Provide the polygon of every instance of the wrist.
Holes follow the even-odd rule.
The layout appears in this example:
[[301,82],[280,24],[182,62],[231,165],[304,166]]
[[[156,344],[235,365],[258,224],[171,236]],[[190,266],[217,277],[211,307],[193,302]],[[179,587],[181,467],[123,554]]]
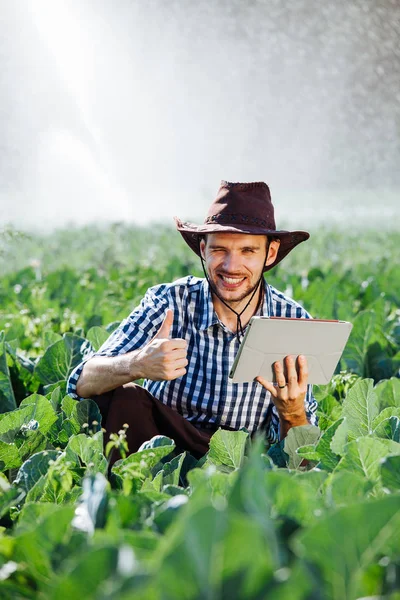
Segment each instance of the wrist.
[[143,371],[142,361],[140,357],[140,351],[135,350],[129,353],[130,354],[129,371],[131,381],[142,379],[146,377]]
[[279,413],[279,417],[281,424],[292,427],[295,426],[299,426],[308,424],[308,420],[304,409],[298,411],[289,413],[289,412]]

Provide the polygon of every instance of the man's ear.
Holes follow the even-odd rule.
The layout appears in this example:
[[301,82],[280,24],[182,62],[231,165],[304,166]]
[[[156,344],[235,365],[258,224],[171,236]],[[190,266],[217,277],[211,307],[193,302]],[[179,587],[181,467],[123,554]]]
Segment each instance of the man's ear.
[[274,263],[276,259],[280,244],[280,240],[275,239],[270,242],[269,246],[268,255],[264,266],[268,266]]
[[203,237],[200,241],[199,248],[200,246],[200,253],[202,258],[205,259],[205,251],[206,243],[204,238]]

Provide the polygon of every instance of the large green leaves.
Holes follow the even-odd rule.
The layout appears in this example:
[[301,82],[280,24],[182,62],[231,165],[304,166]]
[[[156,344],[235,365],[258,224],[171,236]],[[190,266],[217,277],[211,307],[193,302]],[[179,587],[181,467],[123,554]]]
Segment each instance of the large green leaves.
[[39,480],[43,476],[47,473],[50,462],[56,460],[60,453],[54,450],[52,451],[43,451],[33,455],[22,465],[15,480],[15,484],[18,485],[26,491],[29,491]]
[[396,407],[400,408],[400,379],[392,377],[391,379],[382,381],[378,383],[375,389],[378,399],[380,411],[388,407]]
[[373,381],[369,379],[357,381],[348,393],[343,403],[343,409],[342,416],[346,418],[346,424],[349,437],[351,439],[370,434],[373,432],[373,423],[379,411],[378,400],[373,387]]
[[[53,569],[63,559],[63,548],[67,549],[73,532],[70,526],[74,510],[73,507],[66,506],[62,506],[46,515],[37,523],[36,527],[22,533],[16,539],[13,558],[18,562],[26,564],[28,573],[37,580],[41,586],[49,582],[54,573]],[[68,550],[64,553],[68,556]]]
[[380,557],[387,555],[388,559],[398,557],[400,529],[400,505],[398,495],[374,501],[361,503],[340,509],[336,512],[325,517],[305,531],[301,532],[296,536],[294,547],[296,552],[312,570],[317,567],[321,577],[320,585],[324,588],[323,598],[327,600],[349,600],[367,595],[363,585],[362,576],[370,566],[377,562]]
[[219,429],[212,437],[210,441],[210,449],[208,455],[208,460],[218,467],[222,471],[230,472],[240,467],[243,461],[248,434],[247,432],[243,431],[232,432],[227,430]]
[[107,462],[103,453],[103,437],[102,432],[99,432],[94,435],[90,436],[83,434],[75,435],[71,437],[65,450],[66,461],[71,461],[71,463],[84,466],[87,474],[92,473],[100,473],[105,474],[107,470]]
[[12,443],[7,443],[0,440],[0,471],[8,469],[12,469],[18,467],[22,461],[21,456],[16,445]]
[[23,460],[34,453],[44,449],[47,443],[46,436],[57,419],[57,416],[49,400],[42,396],[36,394],[24,400],[21,404],[19,409],[3,415],[0,421],[0,469],[14,468],[20,466]]
[[175,449],[175,443],[170,438],[163,436],[156,436],[142,445],[138,452],[132,454],[122,460],[117,461],[112,468],[112,472],[116,477],[121,479],[124,483],[124,489],[127,491],[133,489],[139,489],[145,478],[150,476],[152,470],[162,459],[170,454]]
[[70,333],[65,333],[62,340],[57,341],[46,349],[45,353],[36,366],[35,372],[40,381],[44,384],[54,384],[66,379],[71,371],[80,363],[91,348],[90,344],[86,339]]
[[297,449],[302,446],[312,444],[318,440],[321,432],[318,427],[311,425],[303,425],[305,426],[294,427],[289,430],[288,434],[284,440],[284,452],[289,456],[288,467],[295,469],[299,467],[304,458],[297,453]]
[[108,338],[110,334],[105,328],[97,326],[92,326],[89,330],[86,335],[87,340],[91,343],[92,347],[95,351],[98,351],[102,345]]
[[344,470],[359,474],[371,482],[375,483],[379,482],[381,461],[390,454],[396,455],[400,455],[400,444],[394,441],[390,440],[379,439],[371,437],[362,437],[347,444],[345,448],[345,453],[335,470],[338,471]]
[[52,600],[69,600],[72,598],[77,598],[96,599],[103,595],[105,581],[113,576],[115,578],[117,574],[118,557],[119,553],[117,547],[106,547],[92,548],[83,555],[79,561],[75,560],[72,567],[67,572],[51,582],[51,586],[52,590],[49,596]]
[[366,359],[369,345],[373,342],[375,333],[376,323],[376,314],[371,310],[367,310],[359,313],[353,320],[353,328],[349,339],[343,354],[343,360],[348,368],[362,377],[369,377],[368,366]]

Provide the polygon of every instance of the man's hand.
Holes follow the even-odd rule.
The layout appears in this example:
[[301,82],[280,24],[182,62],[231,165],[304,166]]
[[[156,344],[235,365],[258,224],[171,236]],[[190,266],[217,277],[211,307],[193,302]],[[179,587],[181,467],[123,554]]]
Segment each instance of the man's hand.
[[301,355],[297,357],[298,371],[293,356],[288,356],[284,359],[286,370],[286,377],[282,363],[277,361],[274,365],[276,384],[268,381],[261,377],[257,377],[256,380],[271,393],[271,398],[277,409],[280,419],[281,439],[285,437],[290,428],[295,426],[304,425],[308,423],[305,411],[304,401],[307,389],[308,374],[306,358]]
[[162,325],[158,332],[148,344],[135,353],[134,364],[135,373],[139,372],[141,378],[149,379],[154,381],[173,380],[186,374],[186,368],[188,361],[186,357],[187,353],[187,341],[179,338],[169,339],[170,333],[173,323],[173,311],[168,309]]

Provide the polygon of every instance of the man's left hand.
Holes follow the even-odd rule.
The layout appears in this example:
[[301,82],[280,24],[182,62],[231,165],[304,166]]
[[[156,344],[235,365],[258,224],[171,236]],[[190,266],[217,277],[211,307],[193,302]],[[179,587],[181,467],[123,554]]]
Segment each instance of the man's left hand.
[[276,407],[280,418],[280,438],[284,438],[291,427],[309,424],[306,415],[304,402],[307,389],[308,373],[306,357],[301,355],[297,357],[297,369],[295,360],[293,356],[288,356],[284,359],[285,371],[280,361],[274,362],[274,367],[276,383],[272,383],[261,377],[255,378],[260,384],[270,392],[272,401]]

